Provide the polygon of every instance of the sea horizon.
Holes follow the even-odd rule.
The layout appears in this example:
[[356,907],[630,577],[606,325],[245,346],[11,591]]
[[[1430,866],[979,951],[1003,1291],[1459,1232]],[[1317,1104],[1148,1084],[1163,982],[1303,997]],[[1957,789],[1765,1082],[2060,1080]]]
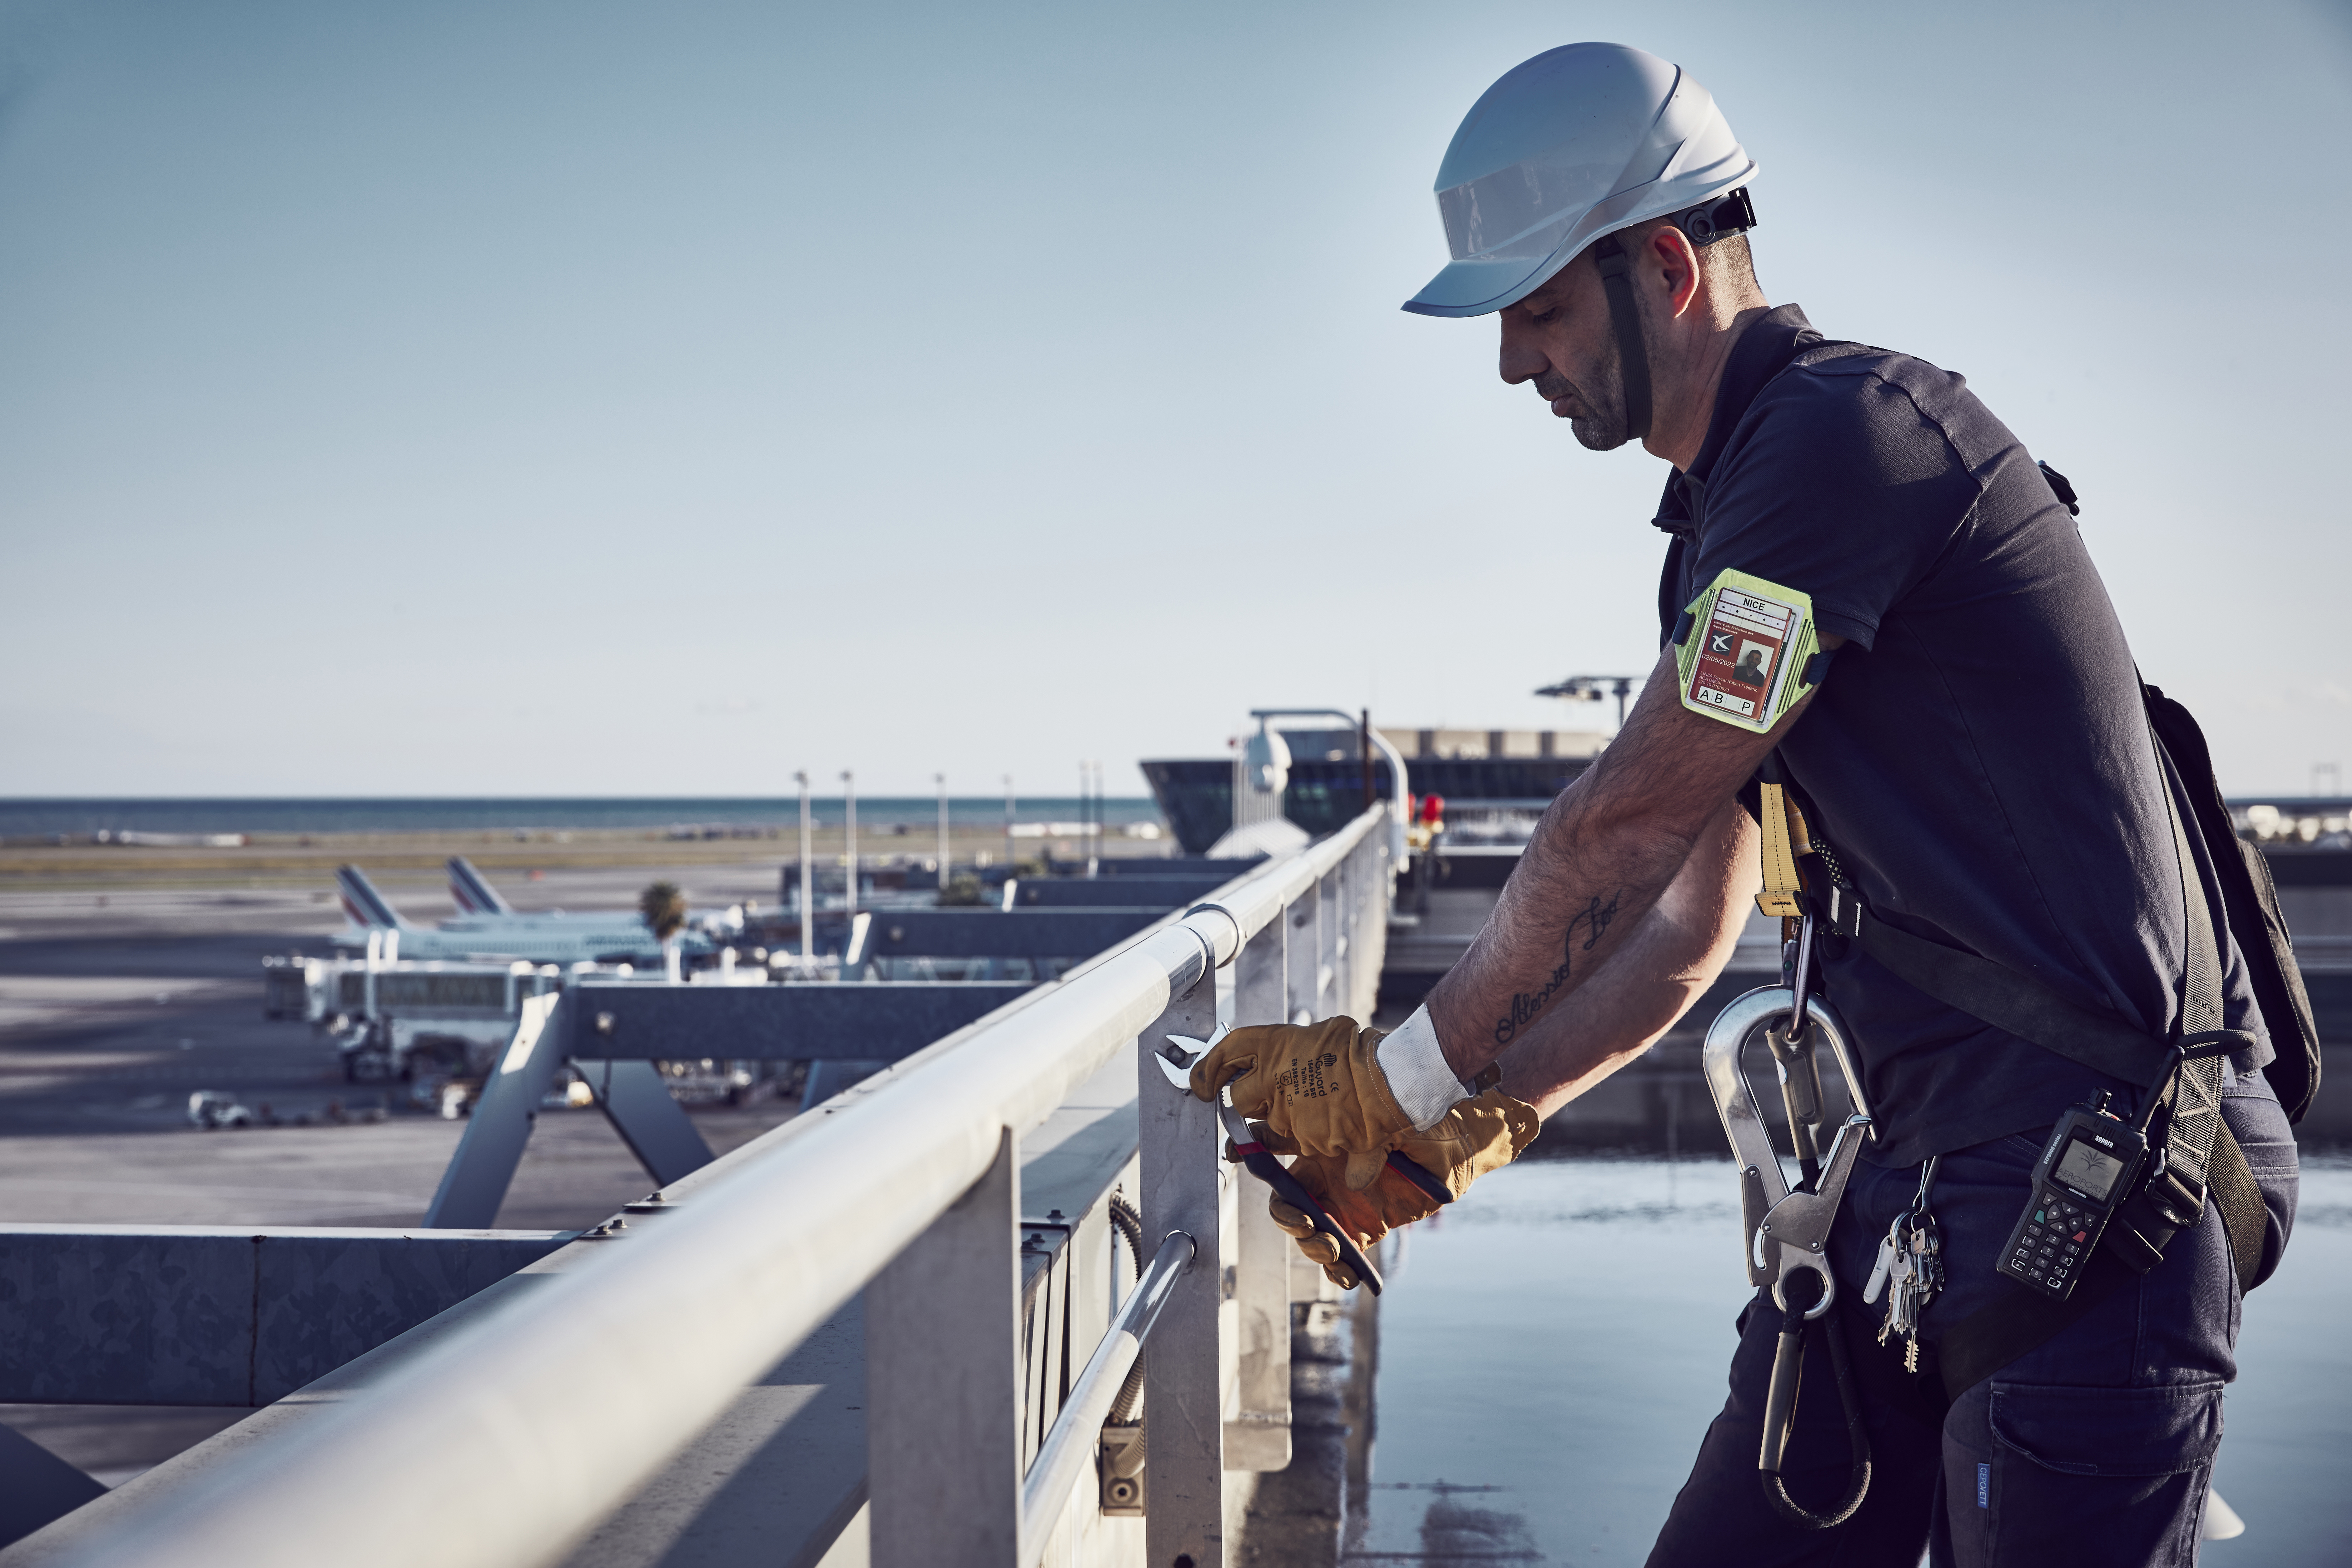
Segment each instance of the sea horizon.
[[[132,832],[224,834],[797,826],[798,796],[448,795],[364,796],[115,795],[0,797],[0,837]],[[1089,805],[1098,805],[1106,827],[1161,820],[1150,796],[1108,796],[1086,804],[1075,795],[1013,796],[1015,821],[1076,822]],[[859,795],[857,805],[861,826],[937,822],[937,795]],[[1003,823],[1006,797],[997,795],[949,796],[950,825],[967,827]],[[812,795],[812,812],[836,824],[845,812],[845,796]]]

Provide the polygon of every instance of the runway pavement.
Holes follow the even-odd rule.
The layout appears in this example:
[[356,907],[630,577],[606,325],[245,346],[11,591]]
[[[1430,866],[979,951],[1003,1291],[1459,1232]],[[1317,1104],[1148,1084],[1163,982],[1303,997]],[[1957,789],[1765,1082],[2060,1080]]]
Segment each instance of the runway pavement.
[[[137,889],[127,893],[0,893],[0,1215],[13,1220],[106,1224],[404,1226],[417,1224],[466,1124],[404,1108],[396,1086],[347,1085],[333,1042],[300,1023],[264,1019],[260,960],[266,952],[324,952],[341,912],[303,894]],[[498,1223],[507,1228],[584,1228],[647,1191],[651,1183],[597,1110],[542,1112]],[[0,1420],[113,1486],[248,1415],[244,1409],[0,1405]],[[529,888],[551,903],[571,899],[578,909],[627,904],[645,871],[571,872]],[[795,1107],[772,1099],[742,1108],[695,1108],[695,1122],[721,1153],[786,1119]],[[187,1098],[197,1089],[218,1089],[290,1125],[199,1131],[187,1121]],[[437,919],[448,907],[412,891],[413,918]]]

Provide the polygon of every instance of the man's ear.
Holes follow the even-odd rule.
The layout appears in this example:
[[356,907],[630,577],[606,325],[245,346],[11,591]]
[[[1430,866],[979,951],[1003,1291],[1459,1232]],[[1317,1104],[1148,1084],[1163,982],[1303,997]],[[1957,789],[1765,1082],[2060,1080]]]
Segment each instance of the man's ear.
[[1695,247],[1678,225],[1661,225],[1651,233],[1648,247],[1652,258],[1660,269],[1667,298],[1669,319],[1679,319],[1699,295],[1700,264]]

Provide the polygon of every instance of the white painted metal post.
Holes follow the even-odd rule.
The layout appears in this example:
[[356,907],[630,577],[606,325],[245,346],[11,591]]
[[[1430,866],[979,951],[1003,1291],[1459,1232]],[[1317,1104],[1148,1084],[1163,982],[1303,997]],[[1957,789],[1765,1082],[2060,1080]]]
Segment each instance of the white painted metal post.
[[945,773],[935,774],[939,791],[938,823],[938,887],[943,890],[949,887],[950,879],[950,809]]
[[805,770],[795,773],[800,793],[800,858],[799,907],[802,959],[813,959],[814,909],[813,897],[813,830],[809,777]]
[[1334,1011],[1358,1018],[1360,1023],[1370,1024],[1370,1015],[1358,1011],[1358,993],[1353,983],[1355,973],[1354,950],[1359,899],[1355,862],[1345,858],[1335,867],[1329,882],[1335,900],[1328,921],[1333,929]]
[[1223,1195],[1228,1171],[1220,1155],[1221,1132],[1214,1108],[1169,1083],[1150,1057],[1171,1033],[1205,1040],[1217,1024],[1215,972],[1205,963],[1198,981],[1172,1000],[1140,1039],[1139,1118],[1141,1206],[1147,1248],[1175,1229],[1193,1235],[1199,1247],[1195,1266],[1178,1282],[1145,1350],[1146,1379],[1143,1413],[1150,1451],[1144,1473],[1147,1565],[1169,1568],[1188,1558],[1193,1568],[1224,1568],[1223,1500],[1224,1385],[1220,1330],[1227,1268],[1235,1262],[1223,1223]]
[[871,1562],[877,1568],[1012,1568],[1019,1555],[1022,1500],[1018,1196],[1016,1142],[1008,1129],[989,1173],[874,1279],[865,1294]]
[[[1235,1295],[1236,1402],[1225,1423],[1225,1467],[1234,1470],[1270,1471],[1284,1469],[1291,1460],[1289,1260],[1295,1245],[1274,1223],[1266,1203],[1271,1193],[1263,1184],[1236,1173],[1238,1263]],[[1247,943],[1236,960],[1233,1010],[1234,1026],[1282,1022],[1286,1013],[1282,925],[1267,926]]]
[[1342,967],[1350,1013],[1368,1021],[1377,1006],[1379,956],[1382,947],[1373,940],[1375,921],[1384,922],[1383,884],[1378,855],[1360,846],[1342,862],[1344,912],[1342,930],[1346,944]]
[[1299,1025],[1318,1021],[1329,1016],[1322,1006],[1318,981],[1320,945],[1318,929],[1318,914],[1321,901],[1319,884],[1306,890],[1288,907],[1279,921],[1285,951],[1286,1005],[1289,1020]]
[[[1340,935],[1345,911],[1337,868],[1319,879],[1317,889],[1316,958],[1317,1017],[1329,1016],[1347,1011],[1351,999],[1338,986]],[[1370,1023],[1368,1017],[1358,1022]]]
[[856,805],[853,771],[845,770],[840,774],[845,786],[847,891],[845,909],[854,915],[857,906],[858,882],[858,860]]

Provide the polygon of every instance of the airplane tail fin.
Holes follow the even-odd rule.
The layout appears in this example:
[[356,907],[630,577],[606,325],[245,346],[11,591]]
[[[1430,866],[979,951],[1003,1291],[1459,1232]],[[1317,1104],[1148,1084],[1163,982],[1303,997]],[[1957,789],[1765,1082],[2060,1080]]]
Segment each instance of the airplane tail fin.
[[351,921],[362,927],[381,930],[409,929],[409,924],[356,866],[345,865],[337,868],[336,876],[342,907]]
[[450,893],[458,910],[466,914],[506,914],[513,912],[511,908],[465,857],[450,857],[447,867]]

